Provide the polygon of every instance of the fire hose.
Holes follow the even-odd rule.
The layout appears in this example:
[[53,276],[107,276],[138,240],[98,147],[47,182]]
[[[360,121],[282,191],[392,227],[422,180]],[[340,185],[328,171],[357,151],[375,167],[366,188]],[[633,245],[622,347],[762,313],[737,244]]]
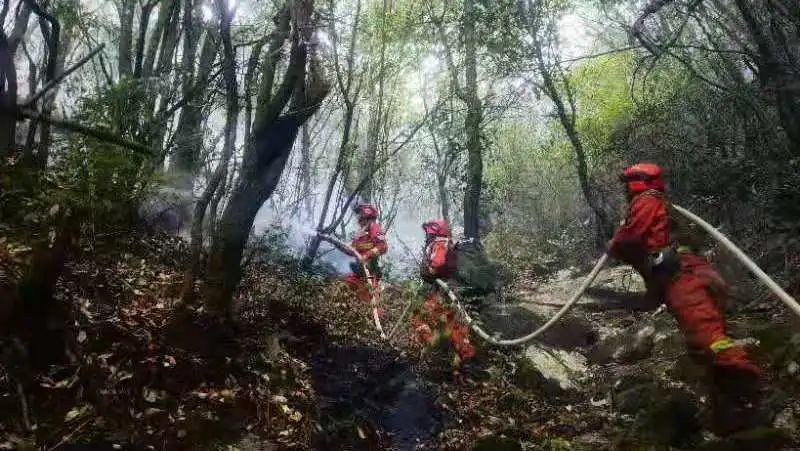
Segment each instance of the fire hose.
[[566,314],[570,311],[593,281],[608,260],[608,254],[603,254],[598,260],[593,269],[578,289],[564,306],[549,320],[543,325],[529,334],[518,338],[504,340],[495,338],[484,330],[474,321],[447,284],[440,279],[436,279],[436,283],[442,288],[464,317],[467,324],[483,339],[491,344],[498,346],[514,346],[523,344],[530,341],[539,336],[548,330]]
[[[486,332],[472,319],[455,294],[443,280],[436,279],[437,284],[457,307],[467,323],[479,336],[489,343],[498,346],[512,346],[524,344],[534,339],[547,331],[567,313],[571,310],[594,280],[608,259],[608,254],[603,254],[598,260],[592,270],[578,289],[561,309],[543,325],[529,334],[515,339],[498,339]],[[739,248],[717,229],[703,219],[680,206],[672,204],[673,208],[679,213],[702,228],[731,253],[742,263],[783,302],[797,315],[800,316],[800,304],[784,290]]]
[[[378,289],[373,284],[374,279],[364,261],[359,258],[359,262],[364,272],[364,276],[370,292],[370,301],[374,322],[377,329],[380,334],[381,338],[386,339],[387,337],[383,329],[380,319],[377,301]],[[321,239],[328,241],[341,249],[354,256],[358,256],[359,254],[352,246],[330,235],[320,233],[319,235]]]
[[[489,343],[498,346],[514,346],[526,343],[538,337],[547,331],[572,309],[592,283],[609,259],[608,254],[603,254],[597,261],[592,269],[578,289],[556,314],[544,324],[529,334],[515,339],[498,339],[488,333],[474,321],[447,283],[440,279],[436,279],[436,283],[447,295],[463,316],[467,324],[483,339]],[[717,229],[703,219],[680,206],[672,204],[673,209],[702,228],[724,247],[729,251],[800,318],[800,304],[784,290],[739,248]],[[372,295],[371,301],[375,323],[382,338],[387,338],[381,326],[377,308],[376,291],[369,283]],[[351,246],[329,235],[320,234],[321,238],[326,240],[354,255],[359,255]],[[367,281],[371,280],[368,268],[361,262]],[[396,324],[391,334],[398,328]]]

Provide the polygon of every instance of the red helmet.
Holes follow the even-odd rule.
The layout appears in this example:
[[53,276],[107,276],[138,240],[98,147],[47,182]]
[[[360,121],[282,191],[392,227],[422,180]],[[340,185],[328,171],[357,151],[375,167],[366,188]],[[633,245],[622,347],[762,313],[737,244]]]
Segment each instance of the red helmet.
[[429,221],[423,224],[422,227],[425,233],[436,236],[445,237],[450,237],[450,228],[449,224],[446,220],[442,219],[437,219],[435,220]]
[[628,189],[631,193],[639,193],[651,190],[665,191],[665,183],[662,177],[663,171],[661,167],[656,164],[650,163],[639,163],[626,168],[623,172],[621,179],[627,185]]
[[357,205],[354,209],[360,220],[361,219],[377,219],[379,215],[378,209],[374,206],[365,202],[364,204]]

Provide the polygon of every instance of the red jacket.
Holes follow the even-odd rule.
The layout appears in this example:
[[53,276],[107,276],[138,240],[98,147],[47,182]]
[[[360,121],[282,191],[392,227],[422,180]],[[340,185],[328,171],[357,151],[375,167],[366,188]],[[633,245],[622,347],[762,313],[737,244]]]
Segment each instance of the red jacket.
[[624,261],[640,271],[645,269],[648,255],[660,251],[670,245],[670,226],[667,202],[663,193],[653,190],[636,195],[630,202],[626,222],[616,231],[609,248],[609,256]]
[[351,244],[362,257],[366,259],[370,259],[375,258],[386,253],[388,249],[388,246],[385,238],[385,234],[380,224],[376,222],[370,222],[367,226],[360,228],[354,237]]

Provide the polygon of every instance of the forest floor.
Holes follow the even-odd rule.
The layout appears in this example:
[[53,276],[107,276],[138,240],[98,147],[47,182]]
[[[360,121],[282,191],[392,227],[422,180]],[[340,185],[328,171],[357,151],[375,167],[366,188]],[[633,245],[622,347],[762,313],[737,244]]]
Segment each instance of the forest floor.
[[[478,345],[478,356],[469,364],[455,372],[448,348],[425,352],[409,339],[409,326],[401,324],[390,343],[380,337],[369,319],[369,309],[338,283],[298,271],[290,264],[250,263],[235,307],[236,327],[221,326],[196,305],[178,309],[177,301],[187,249],[179,239],[131,235],[104,246],[85,246],[59,282],[59,303],[68,314],[68,356],[63,363],[36,370],[25,363],[14,340],[4,340],[0,363],[0,449],[264,449],[388,449],[505,450],[660,449],[726,445],[710,439],[694,418],[700,416],[698,391],[684,383],[674,373],[675,334],[657,332],[648,352],[629,351],[621,363],[614,343],[628,342],[620,332],[644,315],[623,320],[619,311],[585,306],[536,347],[499,349]],[[543,294],[560,282],[566,290],[576,279],[564,278],[522,297],[525,303],[483,312],[488,325],[523,328],[539,320],[533,304],[553,301],[557,293]],[[385,329],[392,329],[410,297],[402,290],[390,287],[383,292]],[[4,240],[0,254],[5,273],[13,274],[14,257],[26,252],[24,246]],[[781,403],[784,427],[797,434],[793,403]],[[796,400],[794,375],[781,370],[783,396]],[[788,369],[793,359],[783,345],[772,358]],[[778,449],[781,445],[771,436],[759,449]],[[723,449],[744,449],[740,443],[728,443]],[[788,337],[776,334],[771,340],[780,344]],[[520,308],[535,314],[529,317],[517,314]],[[610,327],[600,330],[591,325],[605,323]],[[654,407],[641,400],[652,396]]]

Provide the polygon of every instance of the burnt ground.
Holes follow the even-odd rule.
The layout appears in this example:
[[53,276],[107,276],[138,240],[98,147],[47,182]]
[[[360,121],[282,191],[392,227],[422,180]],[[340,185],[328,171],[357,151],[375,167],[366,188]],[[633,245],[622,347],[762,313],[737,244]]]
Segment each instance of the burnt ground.
[[[333,281],[300,272],[287,265],[254,264],[248,267],[236,304],[236,325],[223,327],[203,312],[200,304],[178,311],[174,302],[181,283],[184,246],[177,240],[147,237],[127,237],[128,242],[78,256],[59,283],[59,299],[71,312],[69,362],[33,373],[12,353],[4,352],[0,377],[0,449],[234,449],[402,450],[425,449],[464,450],[608,450],[691,449],[704,441],[695,417],[699,397],[694,391],[675,391],[686,377],[673,374],[682,353],[670,338],[656,343],[654,352],[632,364],[607,363],[594,367],[569,389],[554,384],[524,357],[525,348],[495,349],[478,344],[478,355],[467,367],[453,368],[450,349],[423,350],[409,339],[409,326],[402,325],[390,343],[380,338],[369,317],[369,309]],[[612,308],[581,308],[543,338],[548,353],[589,353],[602,343],[596,325],[623,316]],[[538,326],[544,319],[514,305],[485,308],[479,315],[487,327],[512,337]],[[384,291],[384,328],[391,329],[413,294],[400,288]],[[793,360],[791,333],[764,333],[761,338],[775,347],[772,360],[788,366]],[[650,433],[652,424],[640,419],[640,413],[672,428],[666,439]],[[789,375],[783,375],[781,387],[788,398],[795,397]],[[617,380],[629,383],[620,394],[611,390]],[[654,370],[669,372],[665,381],[655,381]],[[24,409],[34,428],[29,430],[21,419]],[[641,404],[649,396],[666,402]],[[680,439],[690,430],[691,440]],[[784,422],[791,423],[791,410]]]

